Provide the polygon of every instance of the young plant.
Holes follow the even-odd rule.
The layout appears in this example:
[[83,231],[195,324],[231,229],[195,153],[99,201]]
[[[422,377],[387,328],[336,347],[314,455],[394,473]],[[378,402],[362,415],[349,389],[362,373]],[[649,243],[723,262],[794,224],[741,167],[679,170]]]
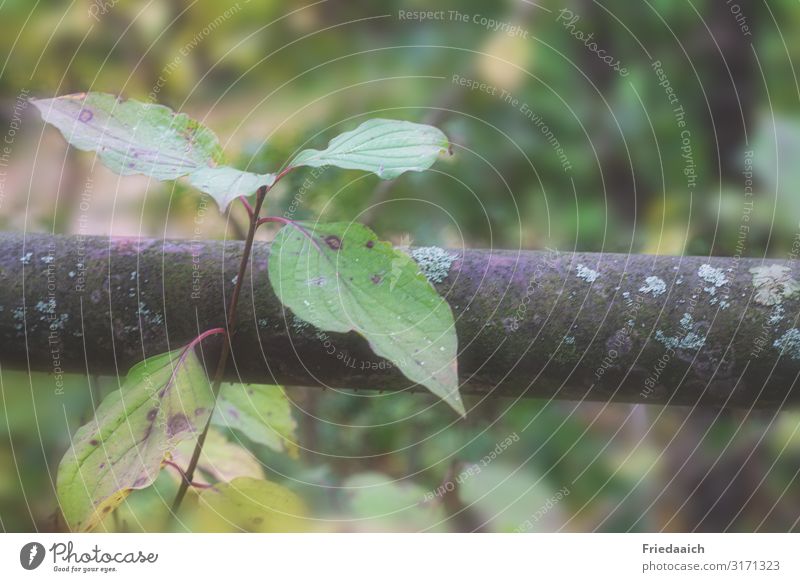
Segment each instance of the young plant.
[[[79,429],[58,470],[57,491],[62,512],[71,530],[91,531],[133,491],[151,486],[164,466],[176,470],[182,479],[171,510],[176,513],[189,489],[196,489],[209,506],[235,508],[243,529],[292,529],[293,525],[275,516],[302,512],[302,503],[295,495],[276,484],[244,475],[210,487],[194,480],[211,424],[225,425],[277,450],[291,450],[294,427],[282,387],[222,384],[236,328],[237,308],[257,228],[268,221],[283,224],[272,244],[268,267],[269,280],[279,300],[298,317],[324,331],[362,334],[376,354],[394,363],[408,379],[426,387],[462,415],[466,413],[458,391],[457,342],[452,311],[410,257],[379,239],[368,227],[355,223],[320,224],[261,215],[269,190],[290,172],[302,166],[334,166],[371,172],[384,179],[393,179],[405,172],[429,169],[439,154],[450,151],[447,137],[438,128],[404,121],[372,119],[332,139],[324,150],[302,150],[279,173],[257,174],[228,166],[214,132],[188,117],[159,104],[147,104],[99,93],[85,93],[32,101],[46,121],[58,128],[70,144],[83,150],[96,152],[105,165],[120,175],[142,174],[162,180],[187,179],[191,185],[213,197],[222,212],[237,198],[248,211],[249,226],[238,274],[228,306],[226,327],[206,330],[181,349],[145,359],[130,370],[120,390],[109,395],[98,407],[93,420]],[[210,382],[194,349],[214,334],[226,338]],[[196,443],[187,462],[183,453],[187,441]],[[267,427],[259,423],[268,411],[273,422]],[[255,192],[253,204],[246,198]]]

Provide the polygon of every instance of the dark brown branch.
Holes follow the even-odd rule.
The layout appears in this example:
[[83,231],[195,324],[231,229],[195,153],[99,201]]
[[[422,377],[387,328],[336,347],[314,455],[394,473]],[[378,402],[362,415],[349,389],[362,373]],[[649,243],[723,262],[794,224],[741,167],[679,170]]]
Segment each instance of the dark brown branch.
[[[607,401],[773,407],[799,401],[795,385],[800,366],[798,300],[785,279],[800,280],[797,261],[770,261],[777,279],[755,296],[752,270],[763,262],[749,259],[469,250],[448,252],[456,257],[439,287],[455,312],[460,349],[459,364],[464,393]],[[224,325],[224,292],[230,295],[243,246],[240,242],[117,239],[11,234],[0,236],[0,365],[53,373],[54,389],[59,390],[58,372],[121,374],[142,358],[180,347],[206,329]],[[253,266],[242,289],[238,329],[226,378],[255,382],[391,390],[416,389],[388,363],[374,356],[359,336],[322,333],[284,311],[272,291],[266,274],[269,245],[260,243],[254,247]],[[659,295],[657,282],[656,276],[666,284],[666,291]]]

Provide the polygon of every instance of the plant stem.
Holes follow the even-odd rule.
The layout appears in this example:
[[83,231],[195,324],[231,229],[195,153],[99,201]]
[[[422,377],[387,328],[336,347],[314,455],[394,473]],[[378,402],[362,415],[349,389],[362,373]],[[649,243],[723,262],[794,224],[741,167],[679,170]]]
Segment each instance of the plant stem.
[[171,513],[174,517],[178,511],[193,478],[212,419],[216,402],[230,354],[232,342],[235,335],[238,303],[252,249],[255,234],[259,223],[258,218],[268,190],[267,186],[262,186],[258,191],[255,205],[251,212],[248,208],[249,222],[249,227],[236,281],[228,307],[226,340],[223,344],[219,357],[213,379],[212,392],[214,402],[207,421],[198,439],[188,466],[185,472],[185,479],[182,480],[171,509]]
[[269,216],[257,219],[257,225],[260,225],[268,223],[276,223],[289,226],[297,230],[307,238],[308,238],[318,251],[322,249],[313,236],[306,228],[302,226],[296,221],[276,216]]

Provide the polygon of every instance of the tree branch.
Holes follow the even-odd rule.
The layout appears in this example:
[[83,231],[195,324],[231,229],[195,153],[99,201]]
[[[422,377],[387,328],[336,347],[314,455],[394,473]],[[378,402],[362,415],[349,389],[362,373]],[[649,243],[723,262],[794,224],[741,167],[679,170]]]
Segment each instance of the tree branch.
[[[447,252],[455,258],[448,270],[446,260],[436,266],[447,275],[437,287],[454,309],[460,346],[459,367],[464,393],[610,401],[774,408],[800,400],[795,384],[800,370],[800,341],[798,300],[786,278],[800,279],[800,266],[794,261],[575,253],[470,250]],[[0,235],[0,365],[52,373],[56,392],[60,373],[123,374],[138,360],[184,345],[205,329],[224,326],[224,288],[230,295],[243,248],[242,242],[64,237],[7,233]],[[269,245],[257,242],[241,295],[238,326],[226,379],[292,385],[325,385],[353,389],[418,390],[389,364],[373,355],[364,341],[356,336],[320,332],[284,310],[273,293],[266,274]],[[763,264],[778,266],[766,280],[754,295],[753,269]],[[203,346],[205,360],[210,363],[217,354]],[[661,294],[659,280],[667,286]]]

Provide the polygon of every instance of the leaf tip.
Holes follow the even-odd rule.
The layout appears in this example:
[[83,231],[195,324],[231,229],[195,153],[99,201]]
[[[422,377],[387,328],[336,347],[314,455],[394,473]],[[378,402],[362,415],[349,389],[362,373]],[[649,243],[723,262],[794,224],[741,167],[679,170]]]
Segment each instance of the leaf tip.
[[457,385],[453,389],[451,393],[444,399],[447,404],[463,419],[465,419],[467,416],[466,410]]

